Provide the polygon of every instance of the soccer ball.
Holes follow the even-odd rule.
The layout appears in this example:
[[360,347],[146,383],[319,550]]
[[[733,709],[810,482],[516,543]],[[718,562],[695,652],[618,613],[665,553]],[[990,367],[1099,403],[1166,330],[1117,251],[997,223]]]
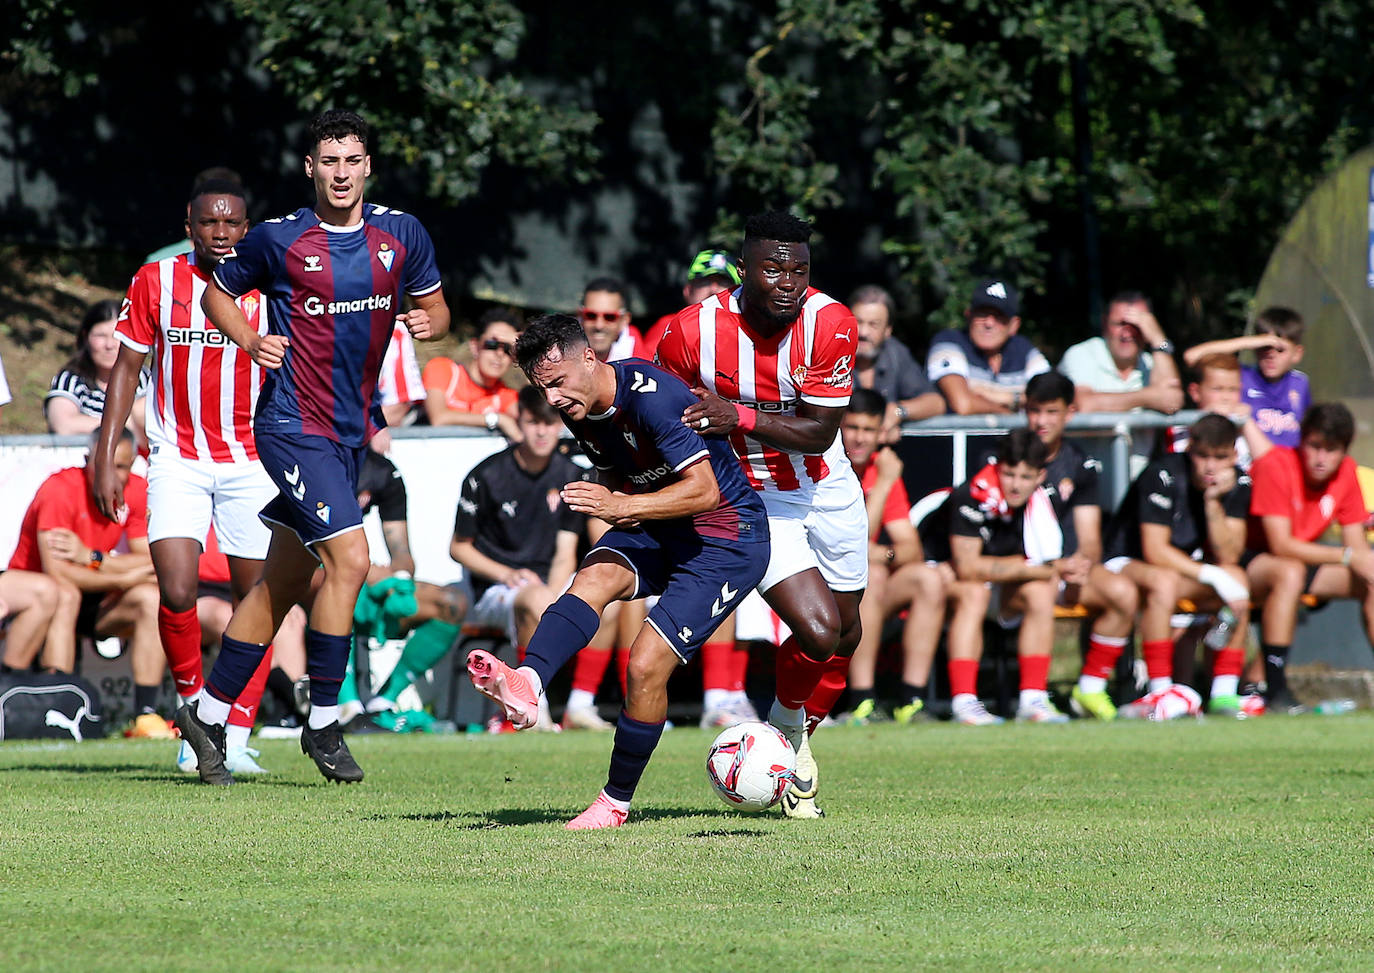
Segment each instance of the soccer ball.
[[1200,695],[1194,690],[1186,685],[1174,684],[1165,689],[1150,693],[1122,708],[1120,715],[1130,718],[1137,718],[1155,721],[1165,721],[1189,717],[1198,717],[1202,709],[1202,701]]
[[731,807],[748,811],[762,811],[777,803],[792,780],[795,768],[795,752],[785,736],[775,726],[759,721],[748,721],[725,729],[715,739],[709,748],[706,765],[708,779],[718,796]]

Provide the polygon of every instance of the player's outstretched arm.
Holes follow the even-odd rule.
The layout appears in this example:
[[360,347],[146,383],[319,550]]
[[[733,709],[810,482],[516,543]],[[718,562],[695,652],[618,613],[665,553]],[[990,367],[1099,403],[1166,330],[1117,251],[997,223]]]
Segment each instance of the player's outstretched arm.
[[719,487],[710,464],[704,457],[681,471],[678,479],[653,492],[633,495],[614,493],[601,484],[578,481],[567,484],[562,491],[562,499],[574,511],[602,519],[613,525],[622,524],[628,525],[645,520],[666,520],[688,517],[715,509],[719,503]]
[[260,366],[271,369],[279,368],[283,362],[286,349],[289,345],[289,339],[273,333],[262,337],[249,323],[233,297],[222,289],[216,279],[212,285],[206,287],[202,300],[202,309],[216,328],[247,353]]
[[110,520],[119,520],[117,513],[124,506],[123,489],[114,468],[114,455],[122,432],[132,408],[145,355],[126,345],[121,345],[107,385],[105,404],[101,420],[100,433],[92,459],[94,500],[101,513]]

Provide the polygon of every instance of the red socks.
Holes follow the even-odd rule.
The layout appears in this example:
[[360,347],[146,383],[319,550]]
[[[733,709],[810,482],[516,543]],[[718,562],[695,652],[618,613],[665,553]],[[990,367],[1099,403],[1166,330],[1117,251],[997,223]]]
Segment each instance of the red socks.
[[204,680],[201,646],[201,631],[197,613],[194,607],[182,612],[173,612],[160,604],[158,611],[158,629],[164,652],[173,675],[176,694],[184,698],[192,696],[202,688]]
[[950,659],[948,664],[951,695],[976,695],[979,661],[972,659]]
[[776,693],[778,701],[789,709],[801,709],[815,691],[828,663],[815,661],[801,653],[795,636],[791,636],[778,648],[776,671]]
[[1244,667],[1245,650],[1241,648],[1225,648],[1216,650],[1213,663],[1213,676],[1240,676]]
[[1166,639],[1143,641],[1141,649],[1147,668],[1148,678],[1153,679],[1172,679],[1172,671],[1174,647],[1172,640]]
[[702,682],[703,690],[716,690],[729,691],[742,687],[742,680],[739,686],[734,685],[733,644],[721,642],[708,642],[702,646],[700,658],[702,663]]
[[1029,690],[1046,691],[1047,687],[1048,676],[1051,660],[1050,655],[1019,656],[1019,667],[1020,677],[1019,688],[1024,691]]
[[817,686],[805,703],[808,731],[814,731],[815,726],[828,715],[847,685],[847,674],[851,659],[837,654],[825,663]]
[[1101,636],[1091,632],[1088,647],[1082,671],[1082,675],[1105,679],[1109,678],[1126,644],[1127,638]]
[[589,646],[580,650],[577,654],[572,683],[572,690],[580,690],[596,695],[612,657],[612,650],[608,648],[596,648]]

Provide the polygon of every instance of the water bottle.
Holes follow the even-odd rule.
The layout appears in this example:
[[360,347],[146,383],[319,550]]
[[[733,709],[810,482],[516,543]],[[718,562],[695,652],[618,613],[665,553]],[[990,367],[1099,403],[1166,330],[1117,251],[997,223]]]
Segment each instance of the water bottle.
[[1229,639],[1232,630],[1236,622],[1236,617],[1229,607],[1223,606],[1217,614],[1215,624],[1204,637],[1205,644],[1210,648],[1215,650],[1225,647]]
[[1324,700],[1316,704],[1313,709],[1315,713],[1326,715],[1341,715],[1352,711],[1357,708],[1356,700],[1349,698],[1334,698]]

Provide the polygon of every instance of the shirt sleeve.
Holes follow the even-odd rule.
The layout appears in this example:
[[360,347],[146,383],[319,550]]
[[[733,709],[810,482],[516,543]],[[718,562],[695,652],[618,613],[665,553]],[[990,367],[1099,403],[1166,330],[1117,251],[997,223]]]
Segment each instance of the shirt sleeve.
[[1098,460],[1091,458],[1084,458],[1076,477],[1074,493],[1070,500],[1070,507],[1086,506],[1101,507],[1100,481],[1101,477],[1101,465]]
[[148,512],[147,495],[147,482],[143,477],[133,474],[124,492],[129,515],[125,525],[125,537],[132,539],[147,537],[147,516]]
[[158,328],[158,300],[154,289],[160,265],[150,264],[140,269],[131,282],[123,301],[116,326],[116,336],[120,343],[145,354],[153,347]]
[[237,298],[254,289],[261,290],[271,282],[274,266],[270,233],[276,224],[274,220],[256,226],[218,262],[212,274],[215,283],[230,296]]
[[1222,501],[1223,511],[1228,518],[1246,518],[1250,510],[1252,498],[1252,481],[1250,475],[1241,472],[1238,467],[1236,486],[1226,494]]
[[421,373],[421,383],[426,391],[431,390],[438,390],[446,394],[452,379],[454,370],[457,366],[454,360],[441,356],[432,359],[425,365]]
[[695,431],[682,424],[681,418],[683,411],[696,401],[696,397],[680,384],[659,378],[655,383],[653,374],[646,376],[650,381],[641,381],[642,369],[632,366],[625,369],[625,376],[631,383],[631,393],[635,418],[653,433],[656,447],[670,468],[677,473],[710,453],[705,440]]
[[391,471],[382,488],[372,499],[373,503],[377,508],[380,520],[384,522],[407,521],[408,509],[407,492],[404,481],[399,471],[388,461]]
[[956,332],[946,331],[937,335],[930,348],[927,360],[927,375],[930,382],[935,385],[943,377],[954,375],[968,378],[969,368],[966,352],[958,341]]
[[954,536],[962,536],[982,538],[982,531],[986,524],[986,516],[967,492],[962,489],[955,492],[950,501],[949,520],[950,534]]
[[857,327],[852,314],[842,303],[834,302],[818,311],[814,332],[811,359],[799,387],[801,399],[813,405],[830,406],[843,406],[848,404],[853,386],[853,369],[857,346]]
[[1368,515],[1354,460],[1348,457],[1342,463],[1336,478],[1338,491],[1335,515],[1337,522],[1343,526],[1352,524],[1363,523]]
[[468,473],[464,480],[458,503],[455,519],[454,536],[465,539],[476,538],[478,513],[487,505],[487,493],[485,485],[481,477],[482,467],[478,467]]
[[406,213],[405,220],[407,253],[402,274],[402,285],[405,292],[412,296],[424,296],[440,289],[442,281],[438,270],[431,238],[419,220]]
[[1027,355],[1025,374],[1027,378],[1050,371],[1052,367],[1048,360],[1040,350],[1032,345]]
[[1253,464],[1249,475],[1252,482],[1249,513],[1257,517],[1270,516],[1282,516],[1292,518],[1291,491],[1282,461],[1283,455],[1280,447],[1271,450]]
[[1083,362],[1085,346],[1081,343],[1073,345],[1066,349],[1059,363],[1057,370],[1077,385],[1081,384],[1087,386],[1087,384],[1083,379],[1084,371]]
[[882,517],[882,526],[897,521],[909,521],[911,505],[903,482],[899,479],[888,493]]
[[904,344],[898,343],[896,387],[898,401],[911,399],[934,390],[924,371],[915,360],[910,351]]
[[1138,502],[1139,521],[1143,524],[1148,523],[1172,526],[1175,508],[1180,501],[1176,491],[1177,481],[1167,482],[1168,473],[1161,465],[1152,465],[1142,474]]
[[692,348],[685,339],[686,329],[682,313],[671,320],[658,343],[655,352],[655,361],[665,370],[681,379],[690,386],[700,385],[698,349]]

